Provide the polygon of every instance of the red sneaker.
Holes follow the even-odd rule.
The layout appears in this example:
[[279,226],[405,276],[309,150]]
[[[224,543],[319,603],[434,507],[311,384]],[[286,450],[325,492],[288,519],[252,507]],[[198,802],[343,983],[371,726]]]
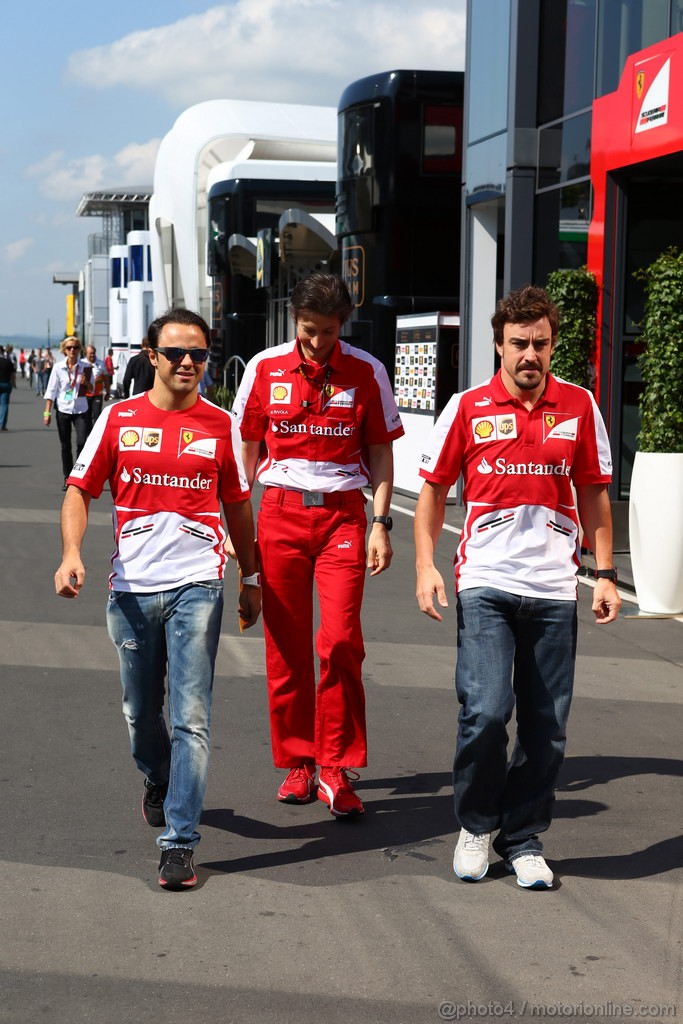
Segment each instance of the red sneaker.
[[329,766],[321,767],[318,783],[318,798],[329,805],[330,811],[334,816],[352,816],[364,813],[364,807],[360,799],[354,791],[348,776],[353,776],[354,781],[360,778],[359,774],[339,766]]
[[302,804],[310,802],[313,796],[316,785],[315,780],[315,765],[305,764],[291,769],[286,778],[278,790],[277,797],[279,801],[289,803]]

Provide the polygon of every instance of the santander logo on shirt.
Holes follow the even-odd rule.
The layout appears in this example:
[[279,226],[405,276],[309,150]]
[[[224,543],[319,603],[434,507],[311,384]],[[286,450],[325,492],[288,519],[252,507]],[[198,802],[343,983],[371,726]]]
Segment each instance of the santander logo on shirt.
[[131,474],[125,466],[121,471],[120,478],[123,483],[133,483],[147,486],[207,491],[211,489],[211,478],[203,476],[199,470],[193,477],[176,475],[165,473],[150,473],[143,471],[140,467],[134,466]]
[[485,456],[477,466],[477,470],[480,474],[487,475],[493,473],[497,475],[548,475],[569,476],[571,469],[565,457],[559,463],[537,463],[532,460],[525,462],[509,462],[503,457],[496,458],[492,466]]
[[355,433],[356,427],[352,425],[346,425],[339,421],[335,426],[312,423],[308,424],[305,422],[291,422],[282,419],[279,423],[273,420],[271,423],[271,429],[273,433],[292,434],[305,434],[309,433],[313,436],[332,436],[347,437]]

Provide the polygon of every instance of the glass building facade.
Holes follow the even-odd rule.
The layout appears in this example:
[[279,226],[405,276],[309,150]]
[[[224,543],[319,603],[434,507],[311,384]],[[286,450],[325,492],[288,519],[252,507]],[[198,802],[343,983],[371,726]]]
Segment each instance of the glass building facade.
[[[594,198],[591,185],[592,107],[594,100],[617,89],[628,57],[683,30],[683,0],[468,0],[468,42],[466,68],[461,307],[463,344],[461,386],[471,386],[489,375],[496,368],[489,319],[499,296],[530,281],[545,285],[549,272],[586,265]],[[653,250],[683,239],[683,222],[672,214],[683,179],[682,161],[669,157],[668,177],[652,200],[652,178],[661,176],[661,167],[640,168],[624,176],[621,195],[625,221],[617,239],[624,252],[618,322],[613,325],[614,365],[598,398],[613,435],[617,467],[613,498],[627,498],[637,431],[638,355],[638,320],[642,313],[642,287],[632,273],[652,259]]]

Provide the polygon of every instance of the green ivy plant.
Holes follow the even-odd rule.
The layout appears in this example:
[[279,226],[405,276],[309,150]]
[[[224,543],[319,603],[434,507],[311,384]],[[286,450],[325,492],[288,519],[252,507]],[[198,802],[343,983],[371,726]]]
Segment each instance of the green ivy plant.
[[207,393],[206,397],[222,408],[227,410],[231,410],[234,402],[235,394],[235,390],[221,385],[214,385]]
[[596,278],[584,267],[576,269],[559,270],[549,274],[546,290],[560,310],[560,327],[551,365],[552,374],[564,380],[588,388],[592,386],[597,321],[598,289]]
[[639,451],[653,453],[683,453],[683,253],[673,246],[660,255],[649,267],[636,272],[636,276],[645,282],[646,297],[644,318],[640,325],[645,348],[638,360],[643,382],[640,404],[641,428],[638,438]]

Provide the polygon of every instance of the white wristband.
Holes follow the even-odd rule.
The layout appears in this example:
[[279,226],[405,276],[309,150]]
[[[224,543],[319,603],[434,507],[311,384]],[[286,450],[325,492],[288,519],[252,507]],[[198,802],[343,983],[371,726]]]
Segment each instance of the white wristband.
[[260,587],[261,585],[260,572],[256,572],[249,576],[241,576],[241,584],[246,585]]

